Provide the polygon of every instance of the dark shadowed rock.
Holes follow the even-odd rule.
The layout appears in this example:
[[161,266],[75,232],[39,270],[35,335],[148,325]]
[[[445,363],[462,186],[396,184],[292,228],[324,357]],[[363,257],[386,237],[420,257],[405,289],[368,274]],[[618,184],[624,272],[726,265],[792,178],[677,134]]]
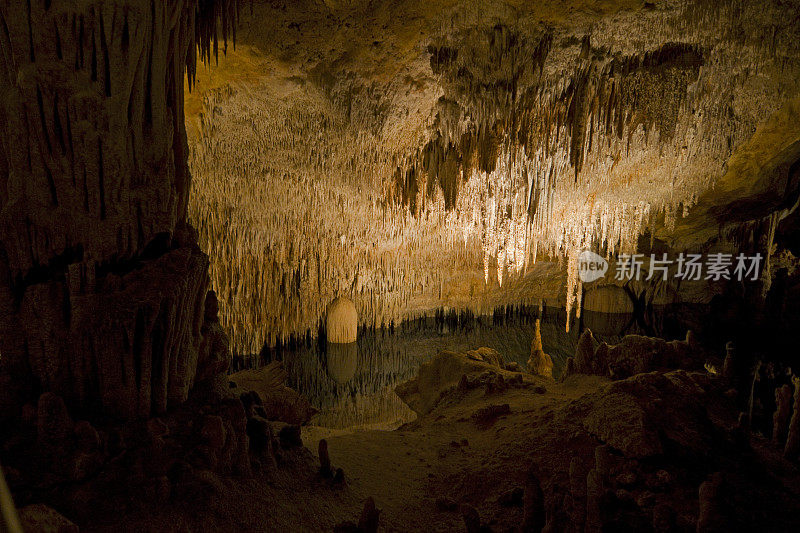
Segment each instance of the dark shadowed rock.
[[699,486],[699,514],[697,524],[697,533],[721,533],[729,531],[734,524],[730,510],[727,504],[726,483],[722,473],[717,472]]
[[226,440],[226,434],[223,421],[221,417],[214,415],[209,415],[203,418],[201,432],[201,436],[208,445],[214,449],[219,449],[223,448]]
[[29,532],[54,533],[78,533],[79,529],[75,524],[53,509],[43,504],[33,504],[24,507],[19,510],[19,518],[24,531]]
[[481,533],[482,529],[480,516],[477,510],[472,506],[468,504],[461,504],[460,510],[465,527],[467,533]]
[[250,449],[255,452],[263,452],[269,449],[273,436],[273,431],[270,422],[258,416],[253,416],[247,420],[247,434],[249,438],[250,445]]
[[584,427],[592,434],[630,457],[645,457],[663,453],[666,441],[673,448],[704,455],[711,450],[713,429],[706,407],[703,375],[678,370],[663,374],[656,372],[641,374],[612,383],[602,388],[601,392],[588,395],[577,402],[574,407],[587,406],[588,410],[583,420]]
[[594,373],[594,357],[598,344],[594,338],[592,332],[587,328],[582,332],[578,342],[574,358],[575,372],[587,374]]
[[792,406],[792,386],[785,384],[775,389],[775,396],[776,408],[773,417],[773,430],[772,439],[774,444],[780,445],[787,436]]
[[800,377],[793,375],[792,380],[794,388],[794,392],[793,413],[790,420],[787,437],[786,444],[784,448],[784,456],[790,459],[796,459],[800,453]]
[[537,533],[541,532],[545,525],[546,520],[545,507],[545,500],[538,474],[538,470],[534,464],[529,469],[526,477],[523,502],[523,520],[521,530],[526,533]]
[[[237,391],[246,391],[239,394],[248,408],[255,404],[261,405],[264,411],[262,416],[273,421],[280,421],[288,424],[305,425],[317,411],[306,398],[284,385],[286,374],[281,362],[277,361],[256,370],[244,370],[227,376],[231,382],[235,383]],[[259,401],[255,401],[254,397],[250,393],[255,393]]]
[[280,429],[279,436],[280,444],[282,448],[287,449],[301,447],[303,446],[301,435],[301,428],[297,425],[286,425]]
[[328,451],[328,445],[326,439],[321,439],[319,443],[318,449],[318,453],[320,462],[320,467],[319,471],[321,476],[324,478],[331,478],[333,475],[333,471]]
[[380,509],[377,509],[373,498],[369,497],[365,502],[358,524],[359,531],[363,533],[376,533],[378,530],[380,513]]

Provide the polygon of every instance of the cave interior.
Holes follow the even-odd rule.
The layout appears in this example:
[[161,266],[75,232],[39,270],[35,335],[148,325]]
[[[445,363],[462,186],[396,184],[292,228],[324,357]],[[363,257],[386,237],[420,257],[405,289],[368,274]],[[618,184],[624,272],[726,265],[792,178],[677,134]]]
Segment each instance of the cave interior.
[[0,461],[0,532],[203,531],[671,532],[800,531],[800,0],[0,0]]

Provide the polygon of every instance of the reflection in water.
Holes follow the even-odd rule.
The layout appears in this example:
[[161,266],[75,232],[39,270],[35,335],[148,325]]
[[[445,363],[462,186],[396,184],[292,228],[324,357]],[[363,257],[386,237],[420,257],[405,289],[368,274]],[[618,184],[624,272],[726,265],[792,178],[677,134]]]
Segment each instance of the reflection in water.
[[[361,330],[355,343],[330,343],[309,337],[289,345],[265,350],[260,360],[262,364],[274,359],[283,360],[288,375],[287,384],[308,398],[321,411],[312,419],[313,424],[337,428],[351,427],[394,428],[414,418],[414,414],[393,392],[396,385],[414,376],[420,364],[429,360],[441,350],[464,351],[483,346],[492,348],[503,354],[506,361],[516,361],[524,369],[529,356],[538,310],[527,308],[481,317],[466,315],[440,315],[407,322],[397,327]],[[565,332],[563,310],[548,307],[542,315],[542,337],[544,349],[553,359],[555,378],[559,376],[567,357],[574,354],[580,328],[572,328],[570,333]],[[628,324],[630,316],[609,317],[611,327],[602,327],[607,321],[588,316],[594,325],[607,332],[618,324]],[[606,336],[613,343],[617,337]],[[320,331],[320,339],[324,338],[324,331]]]
[[325,359],[327,375],[340,385],[345,384],[354,378],[358,365],[358,342],[346,343],[338,343],[328,342],[325,348]]
[[[436,316],[406,322],[396,327],[361,329],[355,343],[326,343],[326,329],[321,326],[316,338],[309,334],[279,347],[265,347],[261,354],[252,358],[234,357],[233,370],[259,366],[274,360],[282,360],[288,375],[286,384],[308,398],[320,410],[311,423],[334,428],[362,427],[392,429],[414,418],[414,414],[393,391],[396,386],[414,376],[420,364],[429,360],[441,350],[464,351],[484,346],[498,350],[507,361],[515,361],[524,369],[530,354],[538,308],[524,307],[500,309],[491,316],[439,312]],[[545,307],[541,315],[541,333],[544,351],[553,358],[553,377],[559,378],[567,357],[574,355],[579,335],[586,328],[590,328],[598,339],[615,345],[624,334],[649,334],[672,339],[685,337],[687,318],[693,316],[691,306],[672,309],[648,309],[657,328],[643,329],[640,323],[650,324],[633,313],[609,313],[584,309],[581,319],[567,333],[564,327],[566,315],[563,307]]]

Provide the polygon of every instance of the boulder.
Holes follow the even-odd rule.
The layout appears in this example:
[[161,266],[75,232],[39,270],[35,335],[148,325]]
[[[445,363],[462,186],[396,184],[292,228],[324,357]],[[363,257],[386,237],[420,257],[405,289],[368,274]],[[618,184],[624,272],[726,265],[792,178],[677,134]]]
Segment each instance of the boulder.
[[438,403],[444,392],[458,387],[462,390],[468,390],[475,380],[484,384],[497,383],[496,376],[502,376],[505,382],[516,382],[515,374],[487,361],[488,360],[495,362],[503,358],[496,351],[486,348],[481,348],[464,353],[442,351],[429,361],[421,364],[417,375],[412,379],[397,386],[395,391],[402,400],[419,415],[429,413]]
[[[633,459],[658,455],[669,449],[704,456],[711,451],[714,428],[707,410],[709,403],[702,379],[703,375],[678,370],[665,373],[654,372],[638,375],[608,384],[595,393],[589,394],[574,403],[572,408],[583,413],[583,425],[588,432]],[[719,403],[722,399],[716,398],[710,404]]]
[[504,362],[503,357],[500,353],[493,349],[485,347],[481,347],[474,350],[467,351],[466,354],[470,359],[477,361],[482,361],[499,368],[504,368]]

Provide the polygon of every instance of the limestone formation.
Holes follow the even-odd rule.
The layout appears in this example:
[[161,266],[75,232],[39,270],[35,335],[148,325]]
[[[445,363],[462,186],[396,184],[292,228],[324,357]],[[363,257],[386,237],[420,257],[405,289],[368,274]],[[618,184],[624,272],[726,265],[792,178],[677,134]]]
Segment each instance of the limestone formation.
[[597,365],[594,359],[598,343],[593,336],[591,330],[587,329],[582,332],[578,342],[574,359],[575,371],[579,373],[589,374],[593,373]]
[[775,389],[775,398],[776,408],[773,417],[773,427],[772,440],[775,445],[781,445],[786,437],[788,432],[789,422],[792,409],[792,386],[785,384]]
[[726,355],[724,359],[722,374],[725,378],[730,380],[735,379],[737,370],[736,349],[734,342],[730,340],[726,345]]
[[320,466],[319,470],[320,474],[323,478],[332,478],[334,471],[331,466],[330,458],[328,452],[328,447],[326,439],[320,439],[318,447],[318,453],[320,462]]
[[52,533],[79,533],[79,527],[55,510],[43,504],[33,504],[20,509],[19,516],[22,527],[22,531],[32,531]]
[[190,184],[183,112],[184,76],[195,74],[195,46],[207,51],[217,39],[218,23],[227,37],[237,1],[199,3],[195,0],[180,0],[170,5],[136,0],[114,0],[106,2],[5,2],[2,9],[6,37],[0,46],[7,61],[0,82],[3,91],[0,204],[0,375],[12,373],[23,400],[31,401],[32,384],[62,396],[68,405],[83,409],[99,405],[107,415],[142,419],[185,401],[196,377],[209,260],[196,244],[196,235],[186,223]]
[[[366,499],[359,520],[336,531],[451,530],[460,516],[432,510],[460,508],[466,531],[636,531],[776,529],[796,518],[796,473],[744,429],[766,430],[776,375],[755,371],[748,406],[733,387],[749,353],[767,358],[793,344],[786,295],[794,295],[800,146],[796,120],[800,113],[800,0],[658,0],[527,2],[319,0],[254,1],[239,51],[227,46],[239,21],[239,0],[0,0],[0,457],[28,529],[76,530],[73,523],[38,501],[47,502],[88,529],[328,529],[345,513],[358,513],[365,486],[382,504]],[[552,382],[553,367],[577,336],[556,337],[545,355],[537,319],[531,346],[518,343],[532,325],[488,348],[433,354],[437,338],[390,359],[365,340],[367,327],[382,335],[435,316],[440,338],[459,334],[440,316],[461,313],[510,331],[508,306],[546,306],[563,305],[554,322],[582,331],[562,384]],[[299,351],[311,355],[309,387],[336,391],[332,412],[348,402],[352,413],[383,401],[407,404],[400,432],[337,433],[335,450],[347,451],[351,489],[329,457],[328,440],[319,440],[319,471],[301,436],[317,409],[286,385],[298,382]],[[624,276],[621,258],[644,251],[764,254],[764,268],[746,280],[678,275],[682,262],[644,281]],[[772,439],[792,462],[800,457],[800,378],[777,390]],[[730,344],[721,377],[702,371],[703,350],[691,331],[682,342],[658,339],[706,316],[682,316],[691,302],[712,309],[697,338],[713,346],[733,335],[743,343],[738,355]],[[647,333],[599,343],[584,312],[624,310],[626,330]],[[609,271],[607,279],[582,282],[581,255],[591,249]],[[197,85],[197,60],[210,62],[231,53]],[[730,330],[738,306],[755,333]],[[368,457],[374,451],[401,450],[395,461]],[[357,397],[368,386],[381,391],[367,401]],[[1,483],[3,515],[13,505]],[[531,355],[526,373],[512,359]],[[409,362],[426,361],[412,378]],[[375,421],[362,411],[359,426]]]
[[342,344],[352,343],[356,341],[357,337],[358,315],[353,302],[346,297],[338,297],[328,306],[326,314],[326,332],[328,342]]
[[540,327],[540,320],[538,317],[535,322],[535,327],[534,338],[531,347],[531,355],[527,362],[528,372],[548,378],[553,378],[553,362],[551,357],[543,351]]
[[[237,352],[256,353],[262,346],[315,330],[328,302],[343,294],[353,301],[363,323],[377,326],[432,313],[441,305],[488,313],[496,306],[540,296],[528,291],[525,276],[549,259],[562,261],[568,282],[556,289],[570,313],[580,308],[577,257],[584,248],[607,250],[608,255],[636,252],[640,235],[679,225],[710,185],[726,173],[728,159],[748,142],[758,125],[795,95],[800,62],[794,49],[797,31],[787,27],[795,6],[772,1],[766,10],[753,3],[691,1],[594,16],[567,17],[554,25],[542,18],[542,7],[529,3],[519,9],[499,4],[485,10],[460,1],[433,8],[437,22],[420,23],[419,54],[391,54],[369,63],[370,80],[363,79],[362,53],[338,62],[342,50],[305,41],[325,74],[290,61],[291,81],[260,76],[256,83],[244,87],[225,84],[204,94],[191,121],[190,164],[194,177],[190,209],[204,248],[212,255],[212,285],[220,294],[222,322]],[[245,20],[256,49],[269,42],[270,24]],[[321,35],[330,31],[321,17],[305,23]],[[270,20],[267,3],[257,5],[254,20]],[[387,30],[381,46],[403,48]],[[363,37],[338,27],[356,43]],[[305,58],[287,37],[286,48]],[[764,24],[764,20],[784,20],[784,26]],[[755,70],[772,81],[763,85]]]
[[201,383],[222,376],[228,370],[231,360],[231,355],[228,338],[219,322],[217,297],[215,291],[208,291],[205,298],[204,309],[204,320],[201,329],[202,339],[199,349],[197,368],[196,382]]
[[699,514],[696,529],[697,533],[708,533],[726,531],[733,525],[726,503],[726,485],[724,477],[721,472],[716,472],[708,479],[701,484],[699,488]]
[[522,531],[529,533],[537,533],[541,532],[545,525],[546,518],[545,511],[545,500],[538,474],[538,470],[534,464],[529,469],[526,478],[523,502],[523,514]]
[[[478,387],[484,387],[488,394],[493,390],[498,391],[510,386],[526,386],[530,383],[523,380],[521,374],[509,372],[496,364],[497,360],[502,365],[502,357],[498,352],[485,348],[462,353],[442,351],[430,361],[422,364],[416,377],[397,386],[394,391],[407,405],[419,415],[423,415],[431,411],[443,397],[443,393],[456,389],[465,392]],[[496,362],[490,364],[483,357]]]
[[336,485],[344,485],[345,481],[345,476],[344,472],[342,468],[336,468],[333,478],[333,483]]
[[467,357],[476,361],[482,361],[499,368],[504,368],[504,362],[503,357],[500,353],[493,349],[484,347],[480,347],[475,350],[468,350],[466,353]]
[[261,409],[261,416],[270,420],[299,425],[306,424],[317,411],[307,399],[285,385],[286,373],[281,362],[277,361],[256,370],[244,370],[228,376],[229,381],[237,385],[236,389],[240,395],[248,395],[243,400],[248,407],[258,403]]
[[612,346],[602,343],[598,346],[591,332],[587,328],[578,340],[574,361],[575,371],[579,373],[601,375],[617,379],[622,379],[637,374],[660,369],[673,369],[677,368],[696,370],[702,367],[702,351],[693,341],[690,345],[689,340],[679,341],[666,341],[662,339],[633,335],[625,336],[620,343]]
[[564,369],[561,376],[561,379],[564,379],[569,376],[577,373],[577,368],[574,357],[568,357],[565,362]]
[[377,533],[379,527],[380,509],[376,509],[374,498],[370,497],[366,499],[359,521],[358,526],[360,533]]
[[789,425],[787,438],[784,450],[784,456],[791,459],[796,459],[800,453],[800,377],[793,375],[792,380],[794,391],[794,396],[793,411]]

